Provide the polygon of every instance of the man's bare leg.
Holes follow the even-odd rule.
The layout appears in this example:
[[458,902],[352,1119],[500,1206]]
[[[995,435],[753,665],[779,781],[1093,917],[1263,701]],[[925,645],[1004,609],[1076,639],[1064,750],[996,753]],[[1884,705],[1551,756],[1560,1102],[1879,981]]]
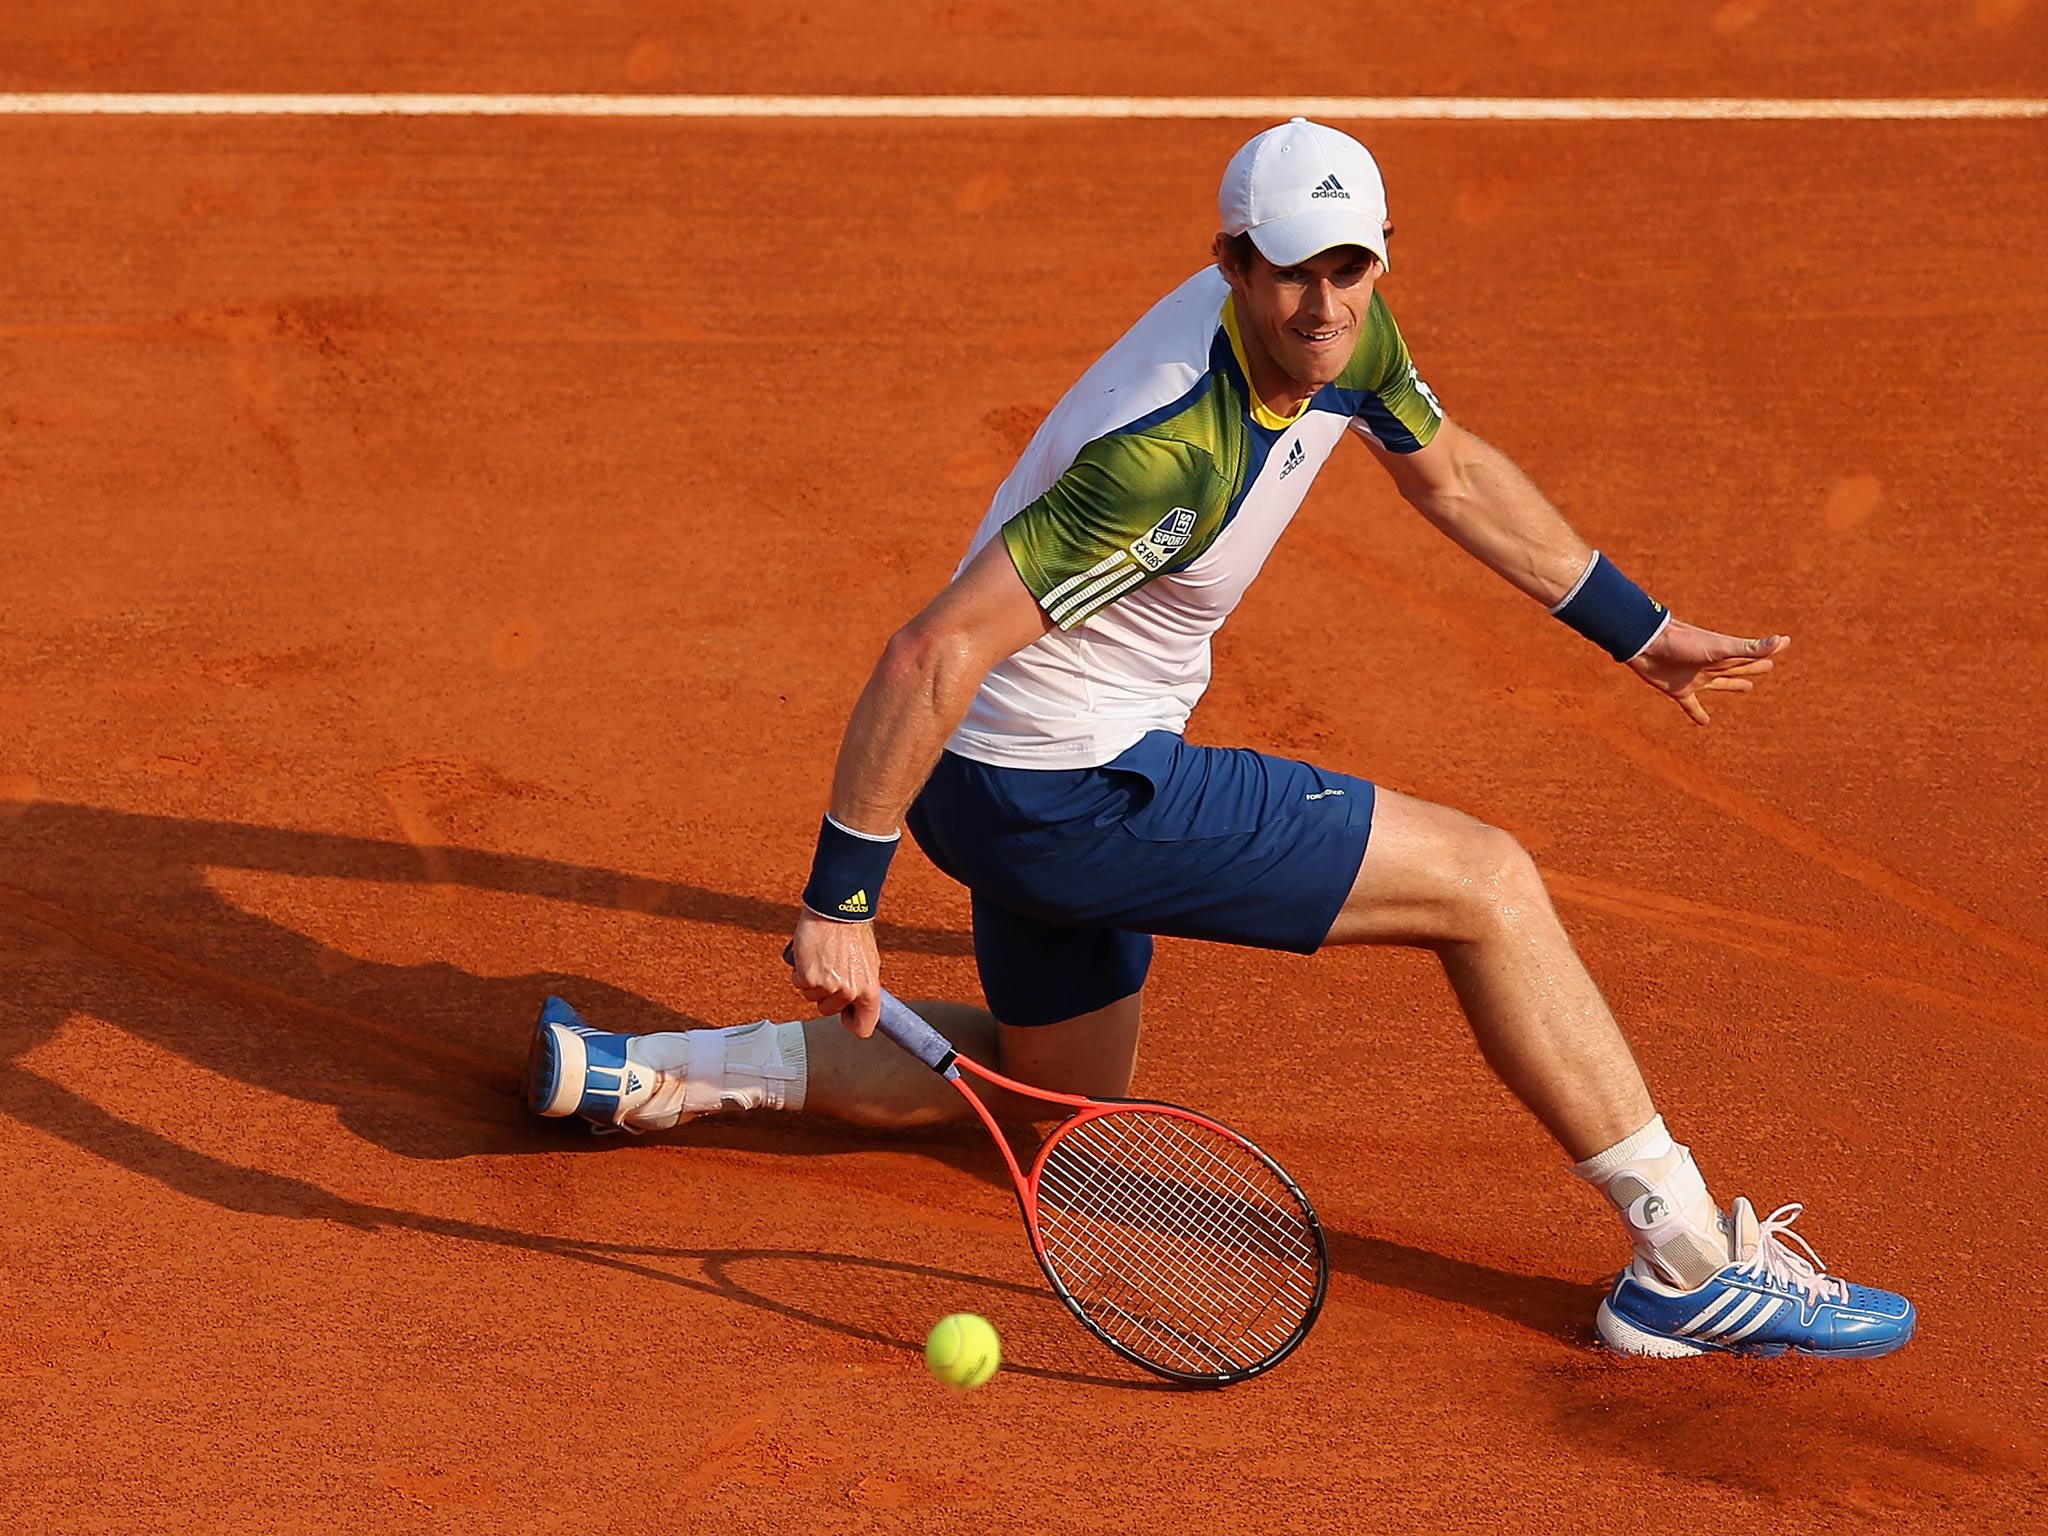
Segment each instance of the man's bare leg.
[[1439,956],[1486,1061],[1622,1215],[1639,1254],[1683,1286],[1699,1284],[1727,1257],[1717,1209],[1687,1150],[1666,1132],[1627,1041],[1563,929],[1532,861],[1510,835],[1453,810],[1381,789],[1369,845],[1347,902],[1332,926],[1328,942],[1398,944],[1429,948]]
[[1378,794],[1369,846],[1350,895],[1329,933],[1329,943],[1406,945],[1431,949],[1439,956],[1487,1062],[1575,1161],[1590,1157],[1641,1127],[1656,1111],[1625,1037],[1563,930],[1532,861],[1510,835],[1454,810],[1382,789]]

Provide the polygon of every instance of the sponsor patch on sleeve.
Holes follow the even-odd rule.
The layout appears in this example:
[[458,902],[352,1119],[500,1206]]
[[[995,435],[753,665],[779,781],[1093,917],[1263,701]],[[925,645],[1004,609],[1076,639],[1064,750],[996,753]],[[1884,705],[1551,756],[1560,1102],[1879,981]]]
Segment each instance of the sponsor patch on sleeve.
[[1186,546],[1195,528],[1198,513],[1193,509],[1176,505],[1147,532],[1128,547],[1131,556],[1150,572],[1157,573],[1173,560]]

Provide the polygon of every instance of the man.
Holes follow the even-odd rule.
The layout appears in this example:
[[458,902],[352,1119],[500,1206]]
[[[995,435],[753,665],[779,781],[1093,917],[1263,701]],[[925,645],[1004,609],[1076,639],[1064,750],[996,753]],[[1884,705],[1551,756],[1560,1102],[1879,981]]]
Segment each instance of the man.
[[970,1054],[1024,1081],[1083,1094],[1122,1095],[1130,1084],[1155,933],[1310,952],[1329,942],[1419,945],[1439,955],[1487,1061],[1609,1200],[1629,1233],[1635,1255],[1597,1311],[1598,1334],[1615,1349],[1665,1357],[1717,1351],[1882,1355],[1910,1339],[1916,1315],[1903,1297],[1845,1285],[1789,1230],[1797,1205],[1760,1221],[1746,1199],[1721,1212],[1688,1153],[1668,1133],[1613,1017],[1572,949],[1527,854],[1503,831],[1351,776],[1245,750],[1189,746],[1180,734],[1209,677],[1210,643],[1344,436],[1363,439],[1410,502],[1471,554],[1707,723],[1704,694],[1750,690],[1789,640],[1727,637],[1677,621],[1585,543],[1509,459],[1442,415],[1375,286],[1387,267],[1386,194],[1374,159],[1349,136],[1299,118],[1252,138],[1226,169],[1214,262],[1156,305],[1061,399],[1001,488],[950,585],[890,640],[851,716],[791,952],[796,987],[826,1019],[635,1037],[598,1032],[551,998],[536,1032],[531,1095],[536,1111],[638,1132],[723,1109],[781,1106],[887,1128],[962,1116],[959,1095],[900,1051],[872,1048],[880,975],[872,921],[903,824],[937,865],[971,890],[975,952],[989,1011],[932,1003],[921,1010]]

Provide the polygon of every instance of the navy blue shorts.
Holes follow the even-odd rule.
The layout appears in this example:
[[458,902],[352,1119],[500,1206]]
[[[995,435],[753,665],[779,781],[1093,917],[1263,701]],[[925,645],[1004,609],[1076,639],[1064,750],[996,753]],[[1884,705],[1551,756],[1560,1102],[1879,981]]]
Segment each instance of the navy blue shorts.
[[1106,766],[1079,770],[996,768],[946,752],[909,812],[906,824],[935,865],[970,889],[976,957],[989,1009],[1006,1025],[1044,1025],[1090,1012],[1139,990],[1149,969],[1154,934],[1309,953],[1320,947],[1355,881],[1369,837],[1376,791],[1370,781],[1250,750],[1193,746],[1169,732],[1155,730]]

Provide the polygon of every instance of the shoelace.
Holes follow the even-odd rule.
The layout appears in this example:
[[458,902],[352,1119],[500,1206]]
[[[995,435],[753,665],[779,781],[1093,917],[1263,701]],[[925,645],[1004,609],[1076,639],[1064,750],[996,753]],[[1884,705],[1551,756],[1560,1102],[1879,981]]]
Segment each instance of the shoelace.
[[[1807,1240],[1790,1229],[1804,1210],[1801,1203],[1787,1203],[1760,1222],[1757,1247],[1749,1260],[1739,1265],[1738,1271],[1762,1276],[1771,1283],[1799,1289],[1814,1301],[1847,1302],[1848,1282],[1826,1273],[1825,1266]],[[1795,1244],[1804,1253],[1794,1251],[1788,1244]]]

